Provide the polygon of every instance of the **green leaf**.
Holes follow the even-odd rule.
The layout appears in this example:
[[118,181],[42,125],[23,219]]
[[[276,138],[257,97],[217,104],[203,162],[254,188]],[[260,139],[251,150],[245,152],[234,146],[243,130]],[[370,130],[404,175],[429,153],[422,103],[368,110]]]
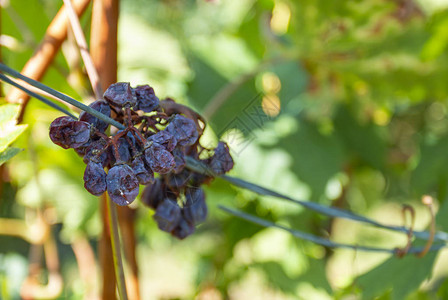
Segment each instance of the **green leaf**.
[[445,15],[445,17],[435,22],[434,21],[435,25],[433,25],[433,34],[425,44],[422,50],[421,57],[425,60],[431,60],[435,59],[441,55],[445,50],[448,44],[448,32],[445,30],[448,25],[448,19]]
[[301,121],[297,132],[279,141],[279,146],[286,150],[293,158],[292,168],[294,173],[298,175],[299,179],[308,184],[312,190],[312,199],[317,200],[325,191],[325,186],[330,178],[342,169],[345,156],[344,150],[340,141],[335,135],[324,135],[319,132],[315,124],[307,121]]
[[10,147],[12,148],[7,148],[7,149],[0,153],[0,166],[4,163],[9,160],[23,150],[23,149],[18,148],[14,148]]
[[282,266],[278,262],[272,261],[267,261],[269,262],[257,263],[252,266],[262,269],[271,284],[283,291],[287,293],[294,294],[296,293],[296,289],[300,281],[298,281],[294,278],[292,278],[286,274]]
[[324,290],[328,294],[332,294],[332,289],[326,278],[325,269],[325,261],[315,259],[308,257],[307,262],[308,266],[305,272],[297,276],[292,277],[287,274],[281,264],[275,261],[270,261],[259,263],[252,264],[252,266],[262,269],[270,283],[284,292],[292,294],[296,294],[298,285],[303,282],[309,282],[315,288]]
[[347,107],[341,106],[335,117],[334,123],[337,133],[345,145],[345,147],[352,157],[376,169],[383,169],[387,150],[386,145],[385,138],[381,136],[381,128],[370,122],[362,124],[354,117]]
[[[242,132],[247,137],[253,129],[262,127],[267,122],[271,119],[262,111],[261,104],[262,99],[255,87],[255,79],[252,78],[237,88],[235,92],[227,97],[219,107],[209,121],[210,125],[220,137],[229,129],[236,128]],[[218,92],[230,83],[225,76],[216,69],[207,61],[199,57],[191,57],[190,62],[196,76],[189,89],[189,99],[200,112],[204,109]]]
[[19,111],[19,106],[15,104],[7,104],[0,106],[0,124],[2,124],[8,121],[11,121],[15,119]]
[[428,192],[430,188],[434,187],[438,182],[440,180],[448,176],[448,158],[446,154],[448,150],[448,136],[443,136],[437,143],[430,145],[422,145],[420,159],[417,166],[412,174],[411,181],[411,186],[413,190],[419,194],[423,194]]
[[408,255],[401,259],[393,256],[372,270],[362,275],[356,280],[356,284],[363,290],[362,299],[371,299],[375,296],[381,295],[390,289],[392,289],[392,300],[397,300],[404,299],[408,294],[417,289],[422,282],[430,275],[437,253],[428,253],[425,257],[421,258],[412,255]]
[[0,106],[0,153],[4,151],[11,143],[15,141],[20,134],[26,129],[26,125],[16,125],[17,121],[16,122],[16,117],[19,111],[19,106],[14,104],[8,104]]
[[1,123],[0,125],[0,132],[1,130],[0,137],[0,152],[2,152],[13,142],[21,135],[26,128],[26,126],[25,125],[13,126],[1,126]]

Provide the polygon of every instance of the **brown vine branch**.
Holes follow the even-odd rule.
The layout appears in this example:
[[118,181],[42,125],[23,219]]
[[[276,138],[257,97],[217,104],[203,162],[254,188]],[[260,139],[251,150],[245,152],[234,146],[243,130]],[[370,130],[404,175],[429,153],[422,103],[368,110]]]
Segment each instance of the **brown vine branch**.
[[16,219],[12,219],[0,218],[0,235],[15,236],[23,239],[29,243],[34,244],[43,244],[49,235],[50,229],[47,223],[40,217],[38,217],[33,224],[27,224],[24,220]]
[[[48,280],[46,284],[41,284],[36,278],[40,273],[40,266],[42,244],[32,244],[29,275],[22,285],[20,295],[22,299],[55,299],[59,297],[63,290],[63,281],[62,276],[59,271],[59,259],[56,242],[50,231],[43,243],[43,249],[46,265],[48,272]],[[38,217],[49,226],[39,212]]]
[[[22,74],[35,80],[41,80],[46,71],[54,59],[63,41],[67,38],[68,20],[65,7],[63,5],[48,27],[44,37],[37,50],[25,65],[21,72]],[[17,103],[21,103],[21,110],[18,119],[19,124],[23,119],[27,104],[30,98],[26,93],[18,89],[12,88],[6,97],[7,101]],[[74,4],[74,8],[78,16],[82,15],[91,0],[76,0]]]
[[110,236],[109,219],[107,211],[108,200],[105,192],[100,198],[100,202],[101,212],[103,227],[103,232],[101,237],[99,241],[99,253],[100,261],[102,272],[102,284],[101,299],[116,299],[116,281],[114,267],[114,263],[112,249],[112,244]]
[[95,290],[97,279],[97,273],[96,268],[95,255],[93,250],[85,236],[78,236],[71,244],[71,246],[75,255],[79,271],[80,277],[84,283],[85,293],[84,300],[96,300],[100,298],[96,294],[96,290]]
[[136,211],[126,206],[119,206],[118,209],[118,216],[120,227],[122,233],[122,237],[124,252],[127,261],[130,268],[131,274],[127,276],[127,282],[129,298],[135,300],[140,300],[140,289],[138,275],[139,272],[137,263],[136,250],[136,245],[137,243],[135,233],[135,225],[134,223],[135,219]]
[[94,0],[93,5],[91,26],[90,45],[91,50],[90,54],[100,78],[102,90],[106,90],[109,85],[117,81],[117,43],[118,21],[118,14],[119,0]]
[[87,43],[81,27],[79,19],[73,6],[71,0],[63,0],[66,7],[71,26],[82,58],[87,71],[92,88],[97,99],[102,98],[103,93],[101,88],[98,74],[91,57],[89,52]]

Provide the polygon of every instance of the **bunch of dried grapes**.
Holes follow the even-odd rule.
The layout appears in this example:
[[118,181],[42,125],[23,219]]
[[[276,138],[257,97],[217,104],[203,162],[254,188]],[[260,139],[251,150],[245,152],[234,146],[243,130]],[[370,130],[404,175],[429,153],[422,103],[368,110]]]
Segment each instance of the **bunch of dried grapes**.
[[147,185],[141,198],[144,204],[155,210],[154,218],[161,230],[169,232],[176,237],[182,239],[194,232],[196,225],[204,221],[207,215],[207,209],[204,192],[201,185],[210,181],[212,177],[193,172],[186,168],[186,156],[200,160],[216,174],[224,174],[233,168],[233,161],[227,145],[221,141],[214,150],[200,146],[199,139],[205,127],[205,122],[199,114],[169,98],[160,101],[149,84],[132,88],[129,83],[120,82],[111,85],[104,94],[104,100],[97,100],[90,105],[91,108],[123,124],[125,128],[109,136],[107,132],[109,124],[84,111],[77,121],[67,116],[56,118],[50,126],[50,137],[53,142],[65,149],[72,148],[81,156],[86,164],[84,176],[84,186],[92,195],[100,195],[107,191],[111,199],[118,205],[128,205],[134,201],[139,193],[139,185]]

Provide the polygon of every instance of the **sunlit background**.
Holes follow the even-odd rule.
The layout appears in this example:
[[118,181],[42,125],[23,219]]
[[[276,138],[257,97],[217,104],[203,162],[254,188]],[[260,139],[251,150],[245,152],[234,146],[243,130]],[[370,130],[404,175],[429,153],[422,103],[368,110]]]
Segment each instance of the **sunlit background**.
[[[420,200],[425,193],[434,196],[439,214],[438,229],[447,231],[448,137],[447,99],[448,95],[448,1],[383,0],[347,1],[228,0],[192,1],[168,0],[122,0],[120,9],[118,80],[153,86],[159,98],[171,97],[203,114],[209,123],[201,144],[214,146],[220,138],[229,143],[236,164],[230,174],[296,198],[351,210],[387,224],[408,225],[402,218],[401,204],[411,204],[416,210],[416,229],[427,229],[431,216]],[[137,254],[142,299],[372,299],[445,299],[448,295],[447,252],[429,254],[423,259],[412,257],[400,260],[389,255],[362,251],[328,249],[296,238],[278,229],[261,227],[229,215],[216,207],[221,204],[291,227],[340,242],[388,248],[405,247],[406,236],[359,225],[351,221],[333,220],[282,200],[262,196],[234,187],[222,180],[216,180],[206,188],[209,217],[192,236],[180,242],[156,228],[151,211],[136,201]],[[101,232],[98,199],[84,190],[82,176],[85,166],[73,150],[64,150],[50,142],[48,135],[49,122],[62,114],[32,99],[23,122],[30,125],[14,145],[25,149],[2,168],[0,218],[33,220],[37,211],[44,212],[53,225],[52,229],[59,257],[63,289],[56,299],[82,299],[86,292],[100,289],[99,264],[89,269],[98,272],[97,281],[87,286],[81,275],[82,270],[74,252],[95,254],[98,259],[97,240]],[[1,2],[1,60],[19,71],[35,50],[63,1],[35,0],[5,0]],[[94,100],[72,32],[42,82],[87,103]],[[16,299],[33,259],[29,244],[22,239],[8,236],[8,228],[2,227],[0,238],[0,299]],[[90,6],[80,21],[88,36]],[[39,280],[46,283],[46,273]]]

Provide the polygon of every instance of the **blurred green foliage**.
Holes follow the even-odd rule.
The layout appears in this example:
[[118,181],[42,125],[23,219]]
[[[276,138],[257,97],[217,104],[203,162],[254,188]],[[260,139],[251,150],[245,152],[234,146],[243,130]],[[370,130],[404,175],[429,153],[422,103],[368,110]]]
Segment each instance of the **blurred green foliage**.
[[[433,195],[439,202],[438,229],[448,230],[446,221],[448,172],[448,86],[445,81],[448,76],[448,2],[407,0],[383,1],[234,0],[228,1],[122,0],[120,11],[119,38],[119,80],[139,84],[150,83],[161,98],[168,96],[193,107],[208,118],[209,124],[202,143],[215,144],[220,137],[230,143],[236,163],[233,175],[294,197],[352,210],[389,224],[402,225],[400,205],[405,203],[414,205],[417,213],[416,227],[423,230],[429,223],[429,215],[419,199],[425,194]],[[211,215],[193,236],[184,241],[178,241],[157,230],[149,211],[138,203],[137,234],[142,294],[144,299],[188,299],[210,295],[225,299],[445,299],[448,291],[446,250],[421,258],[407,257],[403,259],[377,254],[328,249],[295,239],[286,233],[260,227],[227,215],[216,208],[220,203],[302,230],[343,242],[394,248],[405,246],[406,237],[339,220],[331,220],[290,204],[235,188],[219,179],[206,188]],[[84,164],[73,151],[57,148],[48,138],[48,125],[59,113],[33,100],[28,107],[24,122],[29,126],[14,145],[26,149],[9,162],[3,170],[0,209],[0,218],[29,218],[29,210],[47,208],[52,213],[64,280],[64,299],[80,299],[82,286],[71,245],[78,236],[86,236],[93,246],[101,231],[97,199],[84,191],[82,179]],[[4,2],[1,13],[2,61],[19,71],[36,48],[59,5],[55,1],[24,0]],[[68,39],[43,80],[49,86],[86,102],[93,101],[72,35]],[[0,236],[0,298],[16,299],[29,262],[26,243],[17,238]],[[0,106],[0,127],[10,115],[11,106]],[[90,27],[89,9],[80,21],[85,29]],[[0,147],[7,146],[1,129]],[[4,155],[13,156],[1,149],[1,163]]]

